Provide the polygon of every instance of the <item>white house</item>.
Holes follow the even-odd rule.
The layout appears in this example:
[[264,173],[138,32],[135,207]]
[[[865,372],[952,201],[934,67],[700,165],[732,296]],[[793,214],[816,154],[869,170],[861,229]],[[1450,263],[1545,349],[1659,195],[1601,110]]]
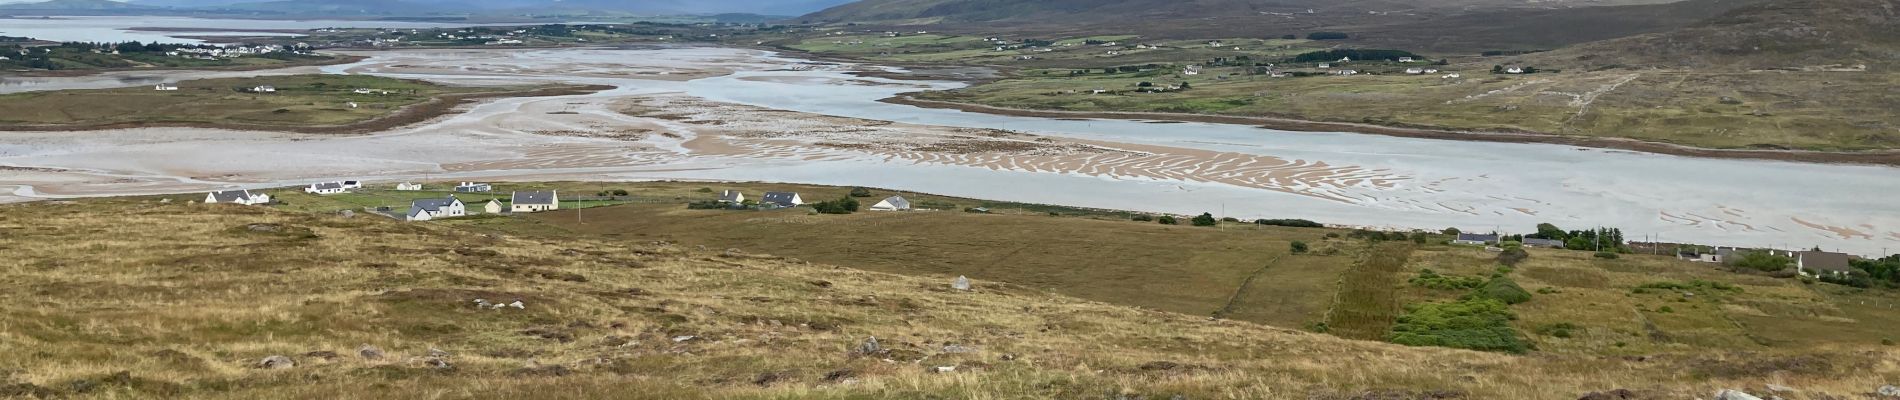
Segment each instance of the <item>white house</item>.
[[487,192],[492,191],[492,186],[488,184],[475,182],[460,182],[453,190],[457,192]]
[[347,188],[345,188],[342,182],[325,182],[308,185],[304,190],[307,193],[322,195],[338,194],[347,192]]
[[253,205],[266,204],[270,202],[271,198],[268,194],[258,193],[252,193],[247,190],[227,190],[227,191],[209,192],[203,203],[210,204],[224,203],[246,205]]
[[264,93],[273,93],[278,90],[273,86],[265,85],[260,85],[252,88],[251,92]]
[[1334,75],[1345,76],[1349,76],[1358,74],[1359,72],[1355,70],[1349,69],[1338,70],[1333,72]]
[[362,188],[362,182],[357,180],[344,180],[346,181],[341,181],[341,185],[346,189],[358,189]]
[[718,201],[722,203],[744,203],[745,197],[740,191],[734,190],[724,190],[722,193]]
[[413,201],[410,210],[405,219],[409,221],[425,221],[442,218],[466,216],[465,204],[452,196],[447,198],[431,199],[419,199]]
[[401,191],[419,191],[424,189],[423,185],[419,183],[403,182],[396,185],[396,190]]
[[1405,74],[1411,74],[1416,75],[1425,73],[1423,69],[1419,68],[1409,68],[1405,70]]
[[1470,245],[1484,245],[1498,243],[1500,238],[1497,234],[1480,234],[1460,233],[1452,242],[1453,244]]
[[504,208],[501,203],[497,200],[492,199],[485,204],[483,209],[484,213],[491,214],[499,214],[503,212]]
[[557,210],[559,205],[556,191],[530,191],[528,192],[516,192],[512,193],[511,212],[516,213],[528,213]]
[[1435,74],[1439,72],[1441,72],[1437,69],[1433,68],[1427,68],[1423,70],[1424,75],[1425,74]]
[[1456,73],[1453,73],[1445,75],[1441,78],[1446,79],[1457,79],[1461,78],[1461,74]]
[[1326,69],[1331,68],[1331,64],[1329,63],[1320,63],[1317,68]]
[[1185,67],[1183,71],[1183,75],[1198,75],[1201,71],[1201,67],[1198,65],[1190,65]]
[[1399,57],[1397,62],[1404,63],[1409,63],[1416,62],[1416,60],[1412,57]]
[[799,194],[794,192],[766,192],[761,199],[760,203],[776,205],[780,207],[794,207],[805,204]]
[[877,211],[907,211],[911,209],[910,201],[900,196],[891,196],[871,206],[868,210]]
[[1840,277],[1849,275],[1853,269],[1851,265],[1851,256],[1847,254],[1821,251],[1798,251],[1792,255],[1796,262],[1796,269],[1798,273],[1807,276],[1819,277],[1825,275]]
[[155,91],[174,91],[179,90],[178,86],[173,84],[165,83],[161,83],[154,86]]
[[1524,73],[1524,69],[1520,67],[1510,67],[1504,71],[1508,74],[1520,74]]

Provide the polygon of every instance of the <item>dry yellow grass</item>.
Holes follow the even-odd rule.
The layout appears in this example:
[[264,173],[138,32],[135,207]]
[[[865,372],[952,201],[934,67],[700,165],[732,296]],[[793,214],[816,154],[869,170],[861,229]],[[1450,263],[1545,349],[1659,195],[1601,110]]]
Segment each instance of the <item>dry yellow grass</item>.
[[[719,398],[917,399],[1112,398],[1119,394],[1193,398],[1413,398],[1454,393],[1468,398],[1571,399],[1585,392],[1625,387],[1651,398],[1687,398],[1722,387],[1757,388],[1772,381],[1801,388],[1792,398],[1856,395],[1900,376],[1895,350],[1871,346],[1668,355],[1641,360],[1553,354],[1518,356],[1399,346],[1087,301],[1017,286],[979,281],[974,292],[949,291],[946,276],[916,277],[817,265],[769,256],[634,240],[495,236],[371,217],[344,218],[247,207],[118,199],[0,206],[0,303],[0,378],[7,393],[110,398]],[[850,350],[866,337],[877,336],[890,353],[859,357]],[[297,367],[273,370],[252,367],[271,354],[293,357]],[[473,299],[525,302],[525,309],[477,310]],[[390,354],[377,361],[355,355],[361,345],[376,345]],[[954,373],[928,373],[937,366],[958,366]],[[429,360],[440,358],[453,368],[431,368]],[[969,353],[946,351],[946,344],[968,347]],[[311,352],[338,352],[333,360]]]

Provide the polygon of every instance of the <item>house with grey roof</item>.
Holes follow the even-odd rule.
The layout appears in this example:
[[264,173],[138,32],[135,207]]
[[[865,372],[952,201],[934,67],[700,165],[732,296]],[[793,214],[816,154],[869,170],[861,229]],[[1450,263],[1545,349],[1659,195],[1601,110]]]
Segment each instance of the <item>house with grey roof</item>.
[[1796,261],[1797,272],[1803,275],[1818,277],[1823,275],[1840,276],[1848,275],[1852,271],[1851,262],[1852,257],[1848,254],[1822,251],[1801,251],[1792,253]]
[[794,207],[805,204],[799,194],[794,192],[766,192],[761,199],[759,203],[774,205],[780,207]]
[[511,213],[530,213],[557,210],[559,206],[557,191],[521,191],[513,192],[511,199]]
[[900,196],[891,196],[871,206],[868,210],[877,211],[907,211],[911,209],[911,205],[908,200]]
[[470,182],[462,182],[454,188],[454,191],[467,193],[478,192],[488,192],[492,191],[492,186],[486,183]]
[[719,198],[718,202],[725,203],[736,204],[745,202],[745,196],[740,191],[734,190],[724,190]]
[[1551,248],[1559,249],[1566,248],[1566,245],[1563,241],[1551,239],[1531,238],[1522,238],[1522,244],[1528,247]]
[[209,204],[229,204],[252,205],[267,204],[271,202],[271,195],[260,193],[253,193],[246,190],[227,190],[208,193],[204,203]]
[[348,190],[342,182],[325,182],[308,185],[304,190],[307,193],[322,195],[337,194],[344,193]]
[[465,204],[452,196],[447,198],[419,199],[412,201],[412,205],[405,219],[409,221],[425,221],[442,218],[460,217],[467,215]]
[[1481,234],[1459,233],[1456,239],[1451,242],[1454,244],[1469,245],[1485,245],[1498,243],[1500,236],[1496,234]]

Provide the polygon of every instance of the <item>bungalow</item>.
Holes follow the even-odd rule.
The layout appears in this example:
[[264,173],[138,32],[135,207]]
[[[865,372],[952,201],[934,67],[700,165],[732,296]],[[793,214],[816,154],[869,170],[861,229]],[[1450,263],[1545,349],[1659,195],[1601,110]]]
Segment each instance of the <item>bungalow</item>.
[[1470,245],[1484,245],[1498,243],[1500,236],[1496,234],[1480,234],[1460,233],[1452,242],[1453,244]]
[[1316,67],[1322,69],[1326,69],[1331,68],[1331,64],[1329,63],[1321,63]]
[[469,182],[462,182],[453,189],[457,192],[488,192],[492,191],[491,185],[485,183]]
[[530,191],[528,192],[513,192],[511,203],[511,213],[528,213],[557,210],[559,209],[557,191]]
[[155,91],[174,91],[179,90],[178,86],[174,84],[165,83],[161,83],[154,86]]
[[1551,248],[1559,249],[1566,248],[1566,244],[1563,241],[1551,239],[1531,238],[1522,238],[1522,244],[1528,247]]
[[227,191],[209,192],[203,203],[210,204],[224,203],[246,205],[253,205],[266,204],[271,202],[271,198],[268,194],[258,193],[252,193],[247,190],[227,190]]
[[728,203],[732,204],[743,203],[745,200],[745,196],[740,191],[734,190],[724,190],[721,195],[718,201],[721,203]]
[[1333,71],[1332,74],[1342,76],[1350,76],[1358,74],[1359,72],[1355,70],[1349,69],[1343,69],[1341,70]]
[[419,183],[405,182],[400,183],[396,186],[396,190],[401,191],[419,191],[424,189],[423,185]]
[[1436,74],[1441,71],[1440,70],[1433,68],[1427,68],[1423,70],[1424,75],[1425,74]]
[[278,90],[273,86],[267,85],[261,85],[252,88],[251,91],[258,93],[273,93]]
[[1183,71],[1183,75],[1198,75],[1201,71],[1201,67],[1197,65],[1190,65],[1185,67]]
[[341,182],[341,185],[346,189],[360,189],[362,186],[362,182],[355,180],[346,180]]
[[1520,74],[1524,73],[1524,69],[1520,67],[1510,67],[1504,71],[1508,74]]
[[868,210],[877,211],[907,211],[911,209],[910,201],[900,196],[891,196],[871,206]]
[[490,214],[499,214],[504,211],[504,206],[497,200],[492,199],[484,205],[483,213]]
[[461,217],[466,215],[465,204],[458,199],[451,196],[447,198],[431,199],[419,199],[413,201],[410,210],[405,219],[409,221],[426,221],[441,218]]
[[1417,61],[1412,57],[1399,57],[1397,61],[1401,63],[1411,63]]
[[353,90],[353,93],[358,94],[373,94],[373,90],[366,88],[358,88]]
[[1847,254],[1821,251],[1801,251],[1793,253],[1796,260],[1797,272],[1805,276],[1819,276],[1823,275],[1842,276],[1849,274],[1852,270],[1850,262],[1851,256]]
[[326,182],[308,185],[304,190],[307,193],[322,195],[336,194],[345,193],[347,190],[341,182]]
[[1407,74],[1411,74],[1416,75],[1423,74],[1426,72],[1421,68],[1409,68],[1404,71]]
[[1451,73],[1453,74],[1448,74],[1443,76],[1442,78],[1445,79],[1457,79],[1461,78],[1461,74],[1455,73]]
[[769,204],[781,207],[795,207],[804,204],[799,194],[794,192],[766,192],[761,199],[761,204]]

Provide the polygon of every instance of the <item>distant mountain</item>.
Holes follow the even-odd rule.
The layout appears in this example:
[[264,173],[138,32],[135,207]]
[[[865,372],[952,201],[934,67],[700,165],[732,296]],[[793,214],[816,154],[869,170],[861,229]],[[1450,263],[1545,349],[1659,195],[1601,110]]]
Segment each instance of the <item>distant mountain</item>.
[[288,14],[343,15],[408,15],[431,14],[446,10],[442,7],[438,7],[410,2],[385,0],[331,0],[319,1],[297,0],[278,0],[272,1],[254,2],[202,7],[203,9],[279,13]]
[[50,1],[23,3],[8,3],[0,4],[0,11],[35,10],[55,11],[60,10],[86,11],[127,10],[156,9],[156,7],[106,0],[48,0]]
[[1619,66],[1772,68],[1820,67],[1830,65],[1900,65],[1900,3],[1893,0],[1771,0],[1736,9],[1690,26],[1665,32],[1640,35],[1584,44],[1553,52],[1524,57],[1531,61],[1598,67]]

